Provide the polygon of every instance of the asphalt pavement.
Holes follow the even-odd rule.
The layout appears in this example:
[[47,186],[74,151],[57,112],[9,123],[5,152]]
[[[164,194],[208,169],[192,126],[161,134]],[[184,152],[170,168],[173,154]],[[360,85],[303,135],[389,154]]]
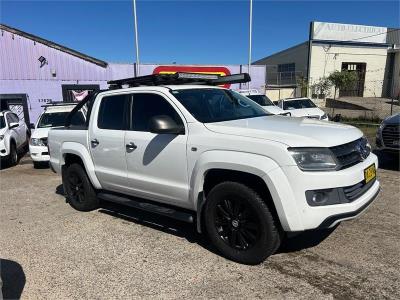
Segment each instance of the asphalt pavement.
[[330,232],[308,232],[291,239],[274,255],[262,264],[257,266],[240,265],[221,257],[204,238],[196,233],[194,226],[132,209],[105,203],[96,211],[85,213],[76,211],[65,202],[60,178],[48,169],[34,169],[29,158],[23,158],[17,167],[0,170],[0,242],[1,276],[3,280],[3,297],[8,298],[39,299],[130,298],[208,298],[319,299],[400,299],[400,218],[398,161],[388,159],[377,172],[382,188],[379,197],[365,213],[357,219],[345,222]]

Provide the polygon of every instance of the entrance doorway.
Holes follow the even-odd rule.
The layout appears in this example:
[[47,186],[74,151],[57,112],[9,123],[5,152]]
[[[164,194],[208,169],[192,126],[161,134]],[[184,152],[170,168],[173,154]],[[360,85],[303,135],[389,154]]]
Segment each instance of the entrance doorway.
[[343,62],[342,65],[342,70],[345,70],[351,72],[356,72],[358,78],[356,82],[352,85],[344,89],[340,89],[339,92],[339,97],[351,96],[362,97],[363,97],[365,82],[366,63]]
[[13,112],[18,116],[20,120],[23,120],[29,127],[30,123],[29,111],[27,103],[27,94],[0,94],[0,109],[1,111],[5,110],[9,110]]

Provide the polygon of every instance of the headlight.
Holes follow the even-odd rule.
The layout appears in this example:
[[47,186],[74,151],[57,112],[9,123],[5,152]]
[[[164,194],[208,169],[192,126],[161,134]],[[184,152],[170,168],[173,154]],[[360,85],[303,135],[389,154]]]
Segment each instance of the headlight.
[[321,117],[321,121],[323,119],[327,119],[328,117],[328,116],[325,112]]
[[4,138],[4,135],[0,135],[0,140],[1,142]]
[[37,138],[31,138],[30,140],[30,144],[33,146],[45,146],[45,145],[41,139]]
[[339,166],[334,155],[329,149],[325,148],[288,148],[289,151],[300,169],[304,171],[325,171],[334,170]]

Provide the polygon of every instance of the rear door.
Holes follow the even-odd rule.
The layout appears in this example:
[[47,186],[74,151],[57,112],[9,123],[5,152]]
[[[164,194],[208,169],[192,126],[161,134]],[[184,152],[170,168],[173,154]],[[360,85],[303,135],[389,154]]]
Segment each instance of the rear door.
[[189,191],[186,148],[188,135],[187,128],[185,128],[185,133],[180,135],[172,134],[155,134],[150,132],[149,127],[149,122],[152,117],[159,115],[165,115],[171,117],[178,124],[185,126],[184,118],[177,108],[164,95],[159,93],[142,92],[140,93],[134,93],[132,98],[130,128],[126,133],[126,144],[132,146],[126,153],[126,157],[128,177],[128,184],[132,194],[150,199],[183,207],[189,207],[188,199]]
[[127,181],[127,172],[125,156],[125,135],[127,123],[127,119],[126,115],[128,111],[128,95],[104,95],[96,102],[92,112],[99,112],[94,114],[89,127],[89,145],[95,168],[95,172],[103,188],[110,191],[123,192],[126,187]]

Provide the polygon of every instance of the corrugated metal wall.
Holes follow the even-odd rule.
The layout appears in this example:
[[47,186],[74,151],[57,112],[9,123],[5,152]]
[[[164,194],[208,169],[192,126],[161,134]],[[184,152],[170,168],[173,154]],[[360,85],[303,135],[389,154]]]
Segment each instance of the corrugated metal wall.
[[[5,80],[107,80],[109,70],[107,69],[56,49],[47,46],[21,36],[2,30],[0,38],[0,79]],[[48,63],[42,66],[38,60],[41,56],[45,57]],[[52,73],[54,70],[57,75],[54,77]]]
[[[87,56],[79,57],[18,34],[2,29],[0,39],[0,94],[26,94],[28,101],[28,109],[31,121],[35,121],[42,110],[41,106],[49,101],[63,101],[62,85],[98,85],[102,89],[106,89],[108,80],[125,78],[134,76],[134,64],[121,64],[111,63],[106,66],[102,66],[87,60]],[[252,66],[252,88],[263,89],[265,82],[265,66]],[[140,68],[140,75],[152,74],[154,69],[160,65],[150,64],[142,64]],[[238,65],[223,66],[228,68],[231,73],[247,72],[247,67]],[[42,65],[38,59],[42,56],[46,59],[47,63]],[[238,89],[240,85],[233,85],[232,89]]]

